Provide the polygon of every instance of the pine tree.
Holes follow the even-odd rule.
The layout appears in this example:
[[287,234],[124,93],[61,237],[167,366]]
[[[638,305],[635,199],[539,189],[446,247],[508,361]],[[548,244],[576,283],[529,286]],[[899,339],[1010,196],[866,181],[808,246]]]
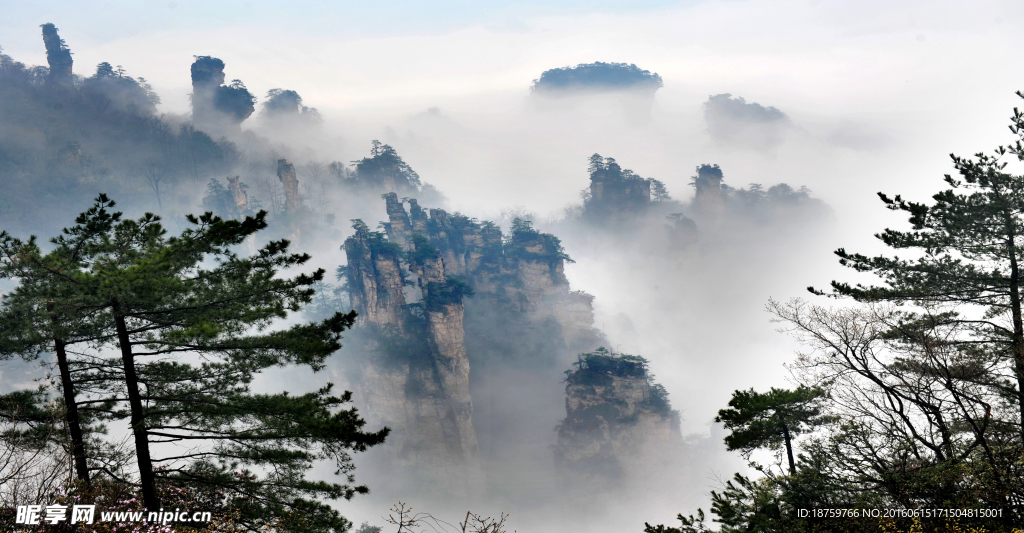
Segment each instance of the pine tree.
[[[945,322],[971,332],[970,338],[956,339],[968,350],[982,349],[1004,363],[1016,386],[1007,391],[1017,405],[1019,416],[1017,430],[1024,444],[1024,322],[1021,299],[1021,268],[1024,231],[1024,176],[1003,172],[1008,164],[1001,159],[1009,154],[1024,162],[1024,148],[1019,139],[1013,147],[998,147],[991,156],[980,152],[972,159],[950,155],[960,178],[944,175],[948,188],[934,195],[931,205],[904,200],[899,194],[892,198],[880,192],[878,196],[889,210],[907,212],[911,226],[909,231],[888,229],[875,236],[891,249],[911,251],[912,259],[881,255],[873,257],[848,252],[841,248],[835,252],[841,264],[860,272],[872,272],[883,280],[884,286],[851,285],[844,282],[832,281],[835,294],[866,302],[881,301],[921,305],[943,311],[940,315]],[[1011,130],[1024,141],[1024,114],[1015,109]],[[914,321],[914,315],[908,315],[908,323]]]
[[[291,365],[322,369],[328,356],[340,348],[341,333],[353,323],[355,313],[338,313],[323,321],[273,330],[274,324],[310,301],[324,271],[284,278],[279,271],[302,266],[311,258],[305,254],[289,254],[287,241],[272,241],[251,257],[239,257],[231,249],[266,226],[264,211],[241,221],[220,219],[209,213],[187,219],[194,226],[174,237],[167,237],[159,218],[149,213],[137,220],[116,221],[82,247],[82,269],[52,274],[47,284],[76,286],[76,293],[89,295],[92,306],[106,318],[107,343],[118,350],[120,358],[98,358],[82,381],[89,381],[98,395],[109,394],[120,402],[107,416],[129,419],[134,437],[143,502],[148,510],[159,510],[157,482],[181,483],[224,491],[224,505],[237,511],[239,519],[255,527],[268,526],[323,531],[343,531],[349,523],[321,500],[351,497],[368,489],[354,484],[350,453],[381,443],[389,430],[366,432],[355,408],[346,408],[352,394],[333,395],[331,384],[306,394],[256,394],[251,391],[252,380],[264,370]],[[333,459],[344,483],[306,480],[306,475],[314,462]],[[114,206],[102,196],[66,235],[73,235],[97,223],[98,214]],[[62,237],[54,241],[59,251],[71,249],[74,241]]]
[[[0,233],[0,277],[19,279],[19,286],[3,296],[0,312],[0,360],[20,357],[25,360],[34,360],[51,351],[55,355],[64,406],[64,416],[77,478],[87,487],[90,483],[90,469],[85,448],[86,423],[80,414],[73,371],[74,362],[68,358],[68,348],[72,345],[97,341],[104,336],[103,319],[86,296],[77,292],[78,285],[61,281],[61,275],[81,269],[81,258],[92,238],[108,230],[121,214],[106,211],[107,204],[98,204],[78,217],[79,225],[60,238],[61,246],[47,255],[42,253],[34,238],[24,242],[4,232]],[[31,396],[45,402],[45,397]],[[8,405],[22,407],[16,402]]]
[[799,434],[828,421],[827,417],[823,416],[817,404],[824,394],[821,390],[801,386],[793,390],[772,388],[768,393],[757,393],[753,389],[735,391],[727,409],[720,410],[715,418],[716,422],[724,423],[725,428],[733,431],[724,439],[729,451],[740,450],[747,455],[760,448],[776,449],[784,444],[787,455],[790,474],[795,474],[796,470],[792,441]]

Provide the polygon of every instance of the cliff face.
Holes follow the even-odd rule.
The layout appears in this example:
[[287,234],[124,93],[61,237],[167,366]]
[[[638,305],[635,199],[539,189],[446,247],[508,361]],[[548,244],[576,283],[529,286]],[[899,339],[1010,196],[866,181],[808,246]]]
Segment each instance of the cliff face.
[[240,132],[240,124],[255,111],[254,103],[255,99],[239,80],[234,80],[231,85],[224,85],[225,77],[223,60],[207,56],[199,56],[191,66],[193,123],[201,130],[211,134],[214,138],[227,134],[236,134]]
[[481,223],[459,214],[452,215],[440,209],[423,210],[414,199],[409,199],[410,209],[408,215],[395,193],[384,194],[389,220],[385,225],[389,240],[409,252],[415,251],[421,257],[426,249],[436,257],[437,267],[430,262],[424,264],[420,281],[435,282],[447,277],[458,277],[476,293],[475,301],[486,300],[490,305],[504,308],[506,312],[536,323],[554,320],[562,331],[564,344],[571,347],[588,344],[594,337],[592,328],[593,320],[592,297],[581,292],[572,292],[564,273],[564,264],[568,259],[557,237],[536,231],[528,221],[521,220],[514,222],[506,239],[498,227],[488,222]]
[[356,233],[345,241],[344,248],[348,260],[347,273],[353,308],[359,312],[357,323],[361,325],[371,324],[377,327],[391,326],[399,329],[403,328],[405,320],[404,278],[400,263],[401,251],[395,246],[381,239],[379,233],[371,232],[365,224],[356,224]]
[[698,175],[694,182],[696,189],[694,200],[694,207],[697,215],[709,221],[714,222],[720,221],[725,209],[722,185],[723,174],[718,165],[705,165],[697,167]]
[[650,183],[644,179],[628,176],[624,176],[621,167],[616,163],[609,163],[606,168],[596,170],[591,175],[591,193],[593,201],[608,204],[625,207],[633,204],[642,205],[650,202]]
[[237,175],[227,177],[228,189],[230,191],[235,211],[234,215],[238,216],[247,211],[249,203],[247,193],[245,191],[238,175]]
[[422,184],[418,175],[397,153],[392,147],[375,140],[372,142],[371,155],[356,162],[353,183],[361,188],[388,193],[393,192],[404,194],[415,194],[419,192]]
[[640,357],[616,354],[602,348],[589,354],[582,354],[572,370],[566,373],[566,417],[558,429],[558,444],[556,448],[556,459],[561,467],[576,475],[620,478],[630,473],[642,473],[645,463],[642,459],[647,455],[681,445],[678,412],[672,411],[663,388],[651,382],[644,360]]
[[645,209],[651,203],[651,182],[636,175],[631,171],[621,168],[612,158],[602,159],[596,154],[591,158],[590,179],[590,196],[585,206],[588,217],[593,221],[602,221],[633,216]]
[[372,232],[360,221],[344,247],[349,262],[345,270],[352,303],[359,315],[357,326],[369,355],[353,382],[367,406],[366,414],[396,431],[389,440],[399,462],[418,468],[431,479],[480,479],[480,451],[473,419],[471,361],[489,365],[504,356],[482,346],[506,333],[515,338],[491,346],[520,350],[523,324],[548,333],[546,340],[561,347],[556,354],[530,353],[548,368],[569,346],[594,340],[592,296],[570,290],[563,271],[566,257],[557,238],[534,230],[528,222],[517,221],[506,239],[495,225],[437,209],[424,209],[412,198],[407,208],[394,192],[383,195],[389,220],[383,224],[385,232]]
[[57,28],[51,23],[42,24],[42,32],[49,70],[47,82],[62,85],[71,85],[73,81],[72,69],[73,61],[70,50],[59,36]]
[[[479,450],[472,422],[473,406],[469,391],[469,364],[464,344],[463,309],[464,286],[448,278],[436,249],[420,239],[407,241],[409,249],[386,239],[384,234],[370,231],[361,221],[355,225],[356,233],[346,241],[344,247],[348,260],[346,273],[353,306],[359,314],[357,322],[363,336],[370,339],[366,347],[372,353],[359,370],[358,386],[370,417],[393,428],[392,449],[401,464],[418,467],[430,482],[442,482],[453,489],[470,490],[481,478]],[[422,301],[407,305],[404,289],[411,283],[413,276]]]
[[293,215],[298,213],[301,207],[300,200],[298,182],[294,166],[285,159],[279,159],[278,162],[277,174],[284,188],[285,200],[285,212]]

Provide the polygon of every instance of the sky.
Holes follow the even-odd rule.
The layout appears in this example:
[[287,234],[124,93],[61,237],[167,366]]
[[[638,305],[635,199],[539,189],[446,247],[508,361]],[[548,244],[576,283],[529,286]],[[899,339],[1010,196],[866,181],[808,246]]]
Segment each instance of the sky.
[[[223,58],[228,80],[239,78],[260,98],[273,88],[294,89],[326,118],[323,132],[301,141],[306,158],[351,161],[367,154],[371,138],[392,144],[422,177],[445,192],[451,209],[486,218],[520,205],[545,220],[573,201],[587,184],[586,158],[596,151],[645,176],[662,180],[677,199],[692,196],[689,180],[696,164],[719,163],[729,184],[737,188],[751,183],[805,185],[832,208],[835,217],[818,231],[789,236],[750,251],[729,250],[687,281],[658,283],[648,268],[641,279],[620,280],[636,267],[608,254],[566,248],[578,261],[566,268],[572,287],[594,293],[598,324],[622,350],[644,354],[684,415],[683,433],[702,431],[733,389],[783,384],[795,345],[775,330],[762,309],[766,300],[804,296],[806,285],[826,286],[831,279],[857,279],[837,268],[831,251],[838,247],[867,252],[880,251],[871,235],[903,218],[879,207],[877,190],[921,200],[939,189],[942,175],[952,171],[948,154],[970,155],[1014,140],[1005,127],[1023,89],[1024,3],[1008,1],[780,1],[346,2],[289,1],[19,2],[0,0],[0,45],[4,53],[28,64],[46,64],[38,25],[53,21],[74,53],[75,72],[88,75],[101,60],[123,66],[130,75],[146,77],[162,98],[161,113],[182,114],[188,112],[189,66],[197,54]],[[664,78],[646,121],[625,121],[612,101],[589,101],[567,110],[538,110],[528,88],[546,69],[596,61],[633,63]],[[711,137],[702,106],[710,96],[726,93],[783,112],[787,123],[759,142]],[[665,271],[665,278],[689,276],[688,272]],[[324,266],[340,256],[335,247]],[[256,116],[242,127],[257,128]]]

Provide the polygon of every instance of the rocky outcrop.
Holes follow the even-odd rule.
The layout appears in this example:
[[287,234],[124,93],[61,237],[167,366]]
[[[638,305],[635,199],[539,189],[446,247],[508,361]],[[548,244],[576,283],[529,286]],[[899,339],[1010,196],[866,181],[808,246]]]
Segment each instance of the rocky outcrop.
[[422,184],[418,175],[398,154],[392,147],[375,140],[372,142],[371,157],[367,157],[355,162],[355,172],[350,181],[352,185],[365,190],[370,190],[385,193],[393,192],[412,195],[421,192]]
[[394,243],[401,247],[404,251],[408,252],[412,250],[412,243],[411,239],[412,231],[412,225],[409,217],[396,193],[392,192],[382,195],[386,203],[386,210],[390,221],[384,224],[390,242]]
[[296,132],[298,130],[304,130],[322,123],[322,118],[317,110],[303,105],[303,99],[295,90],[275,88],[268,91],[262,106],[260,117],[268,131],[275,132],[282,130],[286,133]]
[[277,175],[283,186],[285,197],[285,213],[294,216],[301,210],[301,202],[299,194],[299,188],[294,165],[290,163],[285,159],[279,159],[277,163]]
[[580,355],[566,379],[566,417],[558,429],[558,444],[555,451],[559,465],[574,475],[589,477],[621,478],[629,473],[642,473],[645,456],[681,445],[678,413],[671,409],[665,389],[651,382],[645,359],[639,357],[620,354],[602,348],[594,352]]
[[565,292],[559,291],[551,310],[551,315],[560,327],[565,345],[570,348],[581,349],[586,346],[592,346],[597,339],[593,328],[594,318],[593,301],[595,297],[582,291],[569,291],[566,285]]
[[[550,335],[544,341],[567,347],[594,342],[592,297],[581,292],[570,292],[563,265],[568,259],[556,237],[536,231],[528,221],[516,220],[506,240],[498,226],[439,209],[423,209],[414,198],[408,200],[409,210],[394,192],[383,195],[388,216],[383,232],[373,232],[357,221],[355,234],[344,243],[348,262],[344,270],[357,318],[358,334],[370,340],[364,344],[368,356],[354,385],[366,404],[365,413],[395,430],[391,440],[396,460],[416,467],[434,477],[479,479],[480,452],[473,420],[470,367],[472,355],[467,352],[468,334],[493,338],[495,324],[554,324],[554,330],[535,327]],[[471,304],[494,320],[468,331],[465,299],[472,296]],[[496,355],[477,352],[475,358],[488,358]],[[518,350],[518,343],[502,343]]]
[[651,203],[651,182],[626,169],[622,169],[613,158],[602,158],[598,153],[591,156],[590,173],[590,183],[589,197],[585,204],[585,211],[589,219],[595,222],[613,220],[634,216],[644,210]]
[[[499,227],[487,222],[481,223],[459,214],[450,214],[441,209],[422,209],[414,198],[409,200],[410,208],[408,215],[395,193],[384,194],[389,220],[384,226],[389,240],[427,262],[413,268],[414,273],[421,276],[421,282],[439,281],[442,277],[456,277],[473,289],[478,298],[491,300],[534,322],[542,322],[551,317],[558,323],[568,344],[573,346],[593,338],[593,322],[592,297],[581,292],[571,292],[564,271],[565,261],[572,261],[564,252],[558,237],[536,231],[528,220],[514,221],[506,240]],[[423,259],[424,253],[430,253],[431,259]]]
[[58,30],[53,23],[42,24],[42,33],[49,70],[46,81],[53,84],[69,86],[73,84],[73,76],[72,71],[73,61],[71,52],[59,35]]
[[302,105],[303,98],[296,91],[284,89],[276,88],[270,90],[267,95],[267,98],[263,105],[265,115],[270,118],[287,117],[292,117],[303,114],[315,113],[317,111]]
[[696,222],[687,217],[682,213],[672,213],[665,218],[671,223],[665,225],[670,241],[675,249],[684,249],[696,243],[699,238],[699,234]]
[[694,199],[694,210],[699,217],[712,222],[720,221],[725,209],[725,200],[722,188],[723,173],[718,165],[711,165],[705,164],[697,167],[698,174],[694,181],[696,192]]
[[193,91],[191,97],[194,123],[196,127],[216,137],[227,134],[236,134],[240,132],[240,124],[255,111],[253,96],[239,80],[233,80],[230,85],[225,85],[224,61],[210,56],[199,56],[190,67]]
[[[359,314],[357,321],[363,336],[370,339],[366,347],[373,353],[360,370],[359,388],[372,417],[396,430],[391,439],[397,460],[422,470],[432,482],[444,482],[448,486],[457,478],[458,489],[467,490],[481,479],[479,449],[472,421],[473,408],[469,390],[469,362],[464,344],[463,299],[469,292],[468,287],[448,276],[437,249],[422,238],[407,234],[400,225],[405,210],[391,206],[392,222],[385,226],[395,236],[396,220],[408,250],[377,232],[372,232],[360,221],[355,225],[356,233],[344,243],[348,264],[345,269],[353,306]],[[413,305],[407,304],[403,290],[414,276],[422,299]]]
[[238,175],[227,177],[228,186],[234,205],[236,216],[240,216],[248,211],[248,198],[243,186]]
[[405,322],[406,306],[403,291],[405,280],[400,262],[401,250],[397,246],[382,239],[379,233],[371,232],[365,224],[357,223],[354,227],[356,233],[345,241],[344,248],[348,261],[346,271],[353,308],[358,311],[357,324],[380,327],[391,326],[399,329],[403,328]]

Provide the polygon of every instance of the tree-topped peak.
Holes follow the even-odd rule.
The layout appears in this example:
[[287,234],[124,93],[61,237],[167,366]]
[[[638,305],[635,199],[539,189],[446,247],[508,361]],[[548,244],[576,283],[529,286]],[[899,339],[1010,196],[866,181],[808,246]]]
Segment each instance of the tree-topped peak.
[[542,233],[535,229],[532,222],[527,218],[517,217],[512,220],[509,233],[505,238],[505,256],[510,259],[545,262],[553,265],[562,261],[569,262],[574,262],[565,251],[560,239],[552,234]]
[[644,178],[631,170],[623,168],[615,159],[596,153],[589,157],[588,170],[591,182],[589,190],[584,192],[584,211],[590,221],[603,223],[613,219],[619,219],[623,216],[631,217],[647,208],[652,200],[656,202],[670,201],[671,197],[664,183],[652,178]]
[[574,67],[566,67],[551,69],[543,72],[540,78],[534,81],[531,90],[535,92],[562,91],[600,91],[638,89],[654,92],[663,86],[662,78],[657,74],[640,68],[634,64],[594,62],[587,64],[580,64]]
[[593,179],[597,175],[604,176],[611,179],[632,180],[645,180],[643,178],[631,170],[622,168],[613,157],[603,158],[600,154],[594,153],[589,159],[588,171]]
[[394,148],[377,140],[372,140],[370,156],[354,162],[355,166],[355,178],[359,185],[389,192],[418,192],[422,187],[419,175],[402,158]]
[[703,164],[696,167],[697,172],[699,177],[713,177],[721,179],[723,177],[723,173],[721,169],[718,164]]
[[603,373],[623,377],[647,377],[647,359],[634,355],[619,353],[604,347],[600,347],[592,352],[579,354],[576,362],[572,363],[573,369],[565,372],[571,382],[574,376],[589,372]]

